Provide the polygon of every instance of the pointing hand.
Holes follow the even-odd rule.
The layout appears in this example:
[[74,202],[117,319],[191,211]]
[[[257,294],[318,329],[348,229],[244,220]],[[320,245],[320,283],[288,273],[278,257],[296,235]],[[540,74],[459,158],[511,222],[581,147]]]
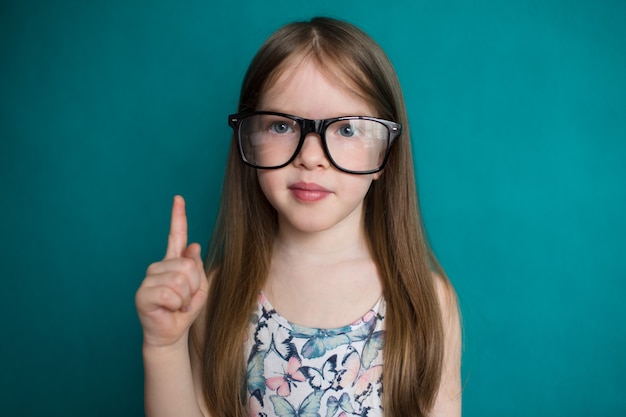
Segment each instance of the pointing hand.
[[136,294],[135,301],[144,336],[144,346],[166,347],[182,342],[186,343],[189,329],[201,311],[207,299],[208,284],[201,256],[201,247],[196,243],[187,246],[187,221],[184,198],[176,196],[173,203],[167,250],[164,259],[147,267],[146,276]]

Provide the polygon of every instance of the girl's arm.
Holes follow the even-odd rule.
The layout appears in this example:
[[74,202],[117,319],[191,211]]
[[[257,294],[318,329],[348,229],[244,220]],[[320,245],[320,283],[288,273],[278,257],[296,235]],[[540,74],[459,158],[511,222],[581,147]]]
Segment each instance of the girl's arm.
[[189,354],[186,343],[180,346],[161,348],[143,347],[144,369],[144,399],[145,413],[146,417],[177,416],[205,417],[200,408],[196,399]]
[[183,199],[177,195],[174,200],[170,233],[165,258],[149,267],[145,278],[136,294],[135,301],[143,332],[143,351],[145,382],[145,412],[147,417],[203,416],[195,394],[189,348],[189,333],[191,325],[198,317],[206,303],[209,284],[205,274],[200,254],[200,247],[196,244],[187,245],[187,221]]
[[434,406],[431,412],[431,417],[460,417],[462,405],[461,370],[461,360],[462,340],[459,310],[455,292],[448,282],[444,282],[441,277],[436,277],[438,295],[442,314],[444,333],[444,353],[442,375],[439,389]]

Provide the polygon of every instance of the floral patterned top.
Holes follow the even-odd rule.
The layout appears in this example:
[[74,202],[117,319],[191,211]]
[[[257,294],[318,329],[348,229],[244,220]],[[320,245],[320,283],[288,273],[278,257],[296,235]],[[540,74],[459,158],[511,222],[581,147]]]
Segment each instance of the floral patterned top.
[[355,323],[335,329],[320,329],[301,326],[290,323],[276,312],[265,296],[261,292],[256,313],[252,315],[245,351],[247,364],[247,395],[249,414],[254,417],[313,417],[382,416],[382,354],[384,330],[385,301],[381,298],[371,310]]

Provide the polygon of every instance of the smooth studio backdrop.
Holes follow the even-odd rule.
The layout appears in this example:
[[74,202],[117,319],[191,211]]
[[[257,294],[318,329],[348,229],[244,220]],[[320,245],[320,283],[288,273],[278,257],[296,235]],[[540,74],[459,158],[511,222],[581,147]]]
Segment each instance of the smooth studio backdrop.
[[397,68],[408,104],[424,218],[433,246],[458,291],[464,318],[464,415],[471,417],[532,416],[626,416],[626,308],[623,300],[626,289],[626,2],[617,0],[439,1],[225,1],[13,1],[0,3],[0,336],[0,414],[6,416],[142,416],[141,332],[132,300],[148,264],[164,256],[172,195],[179,193],[187,198],[191,239],[207,245],[216,212],[230,132],[225,117],[236,109],[239,85],[251,57],[267,36],[285,22],[321,14],[347,19],[366,30],[385,48]]

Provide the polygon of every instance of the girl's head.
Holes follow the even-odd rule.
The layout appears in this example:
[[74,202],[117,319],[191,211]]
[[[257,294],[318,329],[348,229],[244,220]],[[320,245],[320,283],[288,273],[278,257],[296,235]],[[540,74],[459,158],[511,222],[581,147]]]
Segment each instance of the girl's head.
[[[383,50],[365,33],[351,24],[328,18],[315,18],[307,22],[297,22],[284,26],[272,35],[263,45],[252,60],[243,82],[239,102],[238,112],[269,110],[263,104],[269,93],[274,93],[272,88],[281,77],[300,66],[311,64],[329,80],[350,94],[356,96],[366,104],[372,114],[357,114],[361,116],[371,116],[396,122],[402,126],[403,133],[393,144],[385,167],[385,174],[375,182],[367,196],[365,205],[371,211],[376,205],[384,209],[391,201],[385,202],[389,197],[389,192],[399,186],[413,188],[413,166],[410,149],[408,123],[401,91],[395,71]],[[231,179],[238,178],[241,182],[237,185],[246,187],[245,197],[250,205],[265,205],[261,213],[255,214],[275,216],[274,211],[267,205],[258,185],[257,172],[241,163],[233,143],[228,174]],[[348,115],[344,113],[326,116],[328,117]],[[300,100],[306,101],[307,97],[303,95]],[[301,116],[290,111],[285,112]]]

